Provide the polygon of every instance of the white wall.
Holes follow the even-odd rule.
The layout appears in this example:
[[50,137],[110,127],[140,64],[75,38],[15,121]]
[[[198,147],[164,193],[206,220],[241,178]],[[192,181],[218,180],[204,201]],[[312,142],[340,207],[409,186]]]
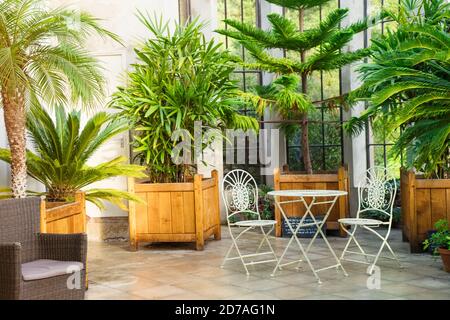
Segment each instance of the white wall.
[[[87,48],[101,61],[105,74],[108,96],[114,91],[117,85],[124,84],[124,75],[130,64],[136,62],[133,48],[150,35],[146,28],[141,24],[135,15],[138,9],[143,12],[147,12],[152,16],[163,17],[164,21],[170,20],[172,24],[178,21],[178,0],[95,0],[48,0],[47,2],[51,7],[65,6],[86,11],[103,20],[101,23],[104,27],[120,36],[125,46],[108,39],[103,39],[99,37],[94,37],[88,41]],[[91,165],[108,160],[119,155],[129,155],[128,132],[112,140],[94,155]],[[114,206],[108,206],[106,211],[101,212],[93,206],[89,206],[87,212],[89,216],[124,216],[128,214]],[[116,178],[101,182],[102,187],[127,190],[126,178]],[[6,165],[0,163],[0,186],[9,184],[9,171]],[[0,123],[0,147],[7,147],[2,116]],[[110,97],[105,97],[104,103],[98,106],[98,110],[102,110]],[[32,181],[29,185],[38,188]]]

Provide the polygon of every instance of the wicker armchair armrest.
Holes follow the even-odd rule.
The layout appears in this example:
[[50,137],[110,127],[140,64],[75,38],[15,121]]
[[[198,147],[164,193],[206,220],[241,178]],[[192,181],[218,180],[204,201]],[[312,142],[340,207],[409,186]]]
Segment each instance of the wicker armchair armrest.
[[40,259],[49,259],[63,261],[75,261],[82,262],[86,267],[87,245],[87,235],[83,233],[77,234],[39,234]]
[[12,243],[0,243],[0,300],[7,299],[19,299],[20,295],[21,271],[21,244],[16,242]]

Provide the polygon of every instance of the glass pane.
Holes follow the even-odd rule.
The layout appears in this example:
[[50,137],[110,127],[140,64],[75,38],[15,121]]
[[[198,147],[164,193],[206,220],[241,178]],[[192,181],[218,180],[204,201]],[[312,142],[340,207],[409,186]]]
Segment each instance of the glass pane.
[[324,107],[324,120],[327,121],[340,121],[341,109],[338,107]]
[[310,145],[322,145],[323,134],[322,129],[322,124],[320,123],[310,123],[309,126],[309,137]]
[[322,6],[322,19],[326,18],[330,12],[334,11],[335,10],[339,7],[339,1],[337,0],[333,1],[330,1]]
[[243,21],[247,23],[250,23],[255,25],[257,24],[256,11],[256,0],[243,0]]
[[373,150],[374,160],[373,165],[378,166],[385,166],[384,156],[385,158],[384,147],[382,146],[372,146]]
[[237,83],[240,89],[243,90],[244,90],[244,86],[243,75],[242,73],[232,73],[230,77],[233,80],[237,81]]
[[341,165],[342,161],[341,147],[328,147],[324,149],[325,153],[325,170],[330,171],[336,171],[339,167]]
[[308,94],[312,101],[320,101],[321,99],[321,83],[320,74],[319,72],[315,72],[309,77],[308,78]]
[[401,162],[401,157],[395,158],[391,152],[392,146],[388,146],[386,147],[387,153],[387,165],[389,169],[389,171],[395,178],[399,178],[400,174]]
[[290,148],[289,149],[289,156],[288,161],[289,169],[292,171],[303,171],[304,167],[301,158],[301,149],[298,147],[292,147]]
[[[225,4],[227,0],[219,0],[218,2],[217,0],[218,13],[217,15],[218,19],[217,24],[218,22],[218,28],[221,29],[225,29],[226,27],[226,25],[224,21],[223,21],[226,17],[225,8]],[[225,44],[226,40],[226,37],[217,33],[215,33],[214,36],[218,41]]]
[[373,15],[379,13],[382,8],[382,6],[383,0],[368,0],[369,8],[369,15]]
[[328,144],[326,145],[336,144],[340,145],[341,143],[341,131],[340,124],[335,123],[337,124],[324,124],[325,144]]
[[310,149],[312,166],[314,171],[322,171],[324,170],[323,155],[323,149],[320,147],[311,147]]
[[283,125],[282,127],[283,131],[287,137],[288,139],[288,145],[291,146],[300,146],[300,139],[301,131],[299,125],[290,124],[288,125]]
[[246,88],[245,88],[247,91],[253,87],[260,84],[260,73],[256,73],[246,72],[245,75],[245,84]]
[[314,7],[316,8],[312,8],[305,11],[304,20],[304,28],[305,30],[310,29],[317,27],[320,22],[320,11],[319,7]]
[[340,83],[339,70],[333,70],[335,71],[325,72],[323,74],[323,89],[324,99],[326,99],[339,96],[340,94]]

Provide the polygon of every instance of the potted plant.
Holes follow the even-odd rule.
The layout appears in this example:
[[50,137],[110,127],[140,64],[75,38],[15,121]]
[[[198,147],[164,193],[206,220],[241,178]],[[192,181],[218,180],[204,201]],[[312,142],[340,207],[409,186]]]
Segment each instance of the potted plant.
[[[203,249],[204,240],[213,235],[216,239],[220,239],[220,220],[217,170],[213,172],[212,177],[207,179],[197,174],[197,165],[201,160],[201,151],[210,146],[210,142],[203,139],[209,130],[214,129],[216,133],[227,128],[237,128],[246,130],[259,128],[255,119],[240,115],[236,108],[241,104],[236,83],[230,79],[235,66],[227,53],[221,50],[221,45],[212,41],[207,41],[201,32],[203,25],[196,21],[183,25],[177,25],[173,31],[169,30],[169,26],[139,13],[138,17],[151,33],[151,37],[135,50],[138,60],[128,75],[129,83],[114,94],[111,105],[119,110],[118,117],[128,119],[134,128],[133,135],[134,158],[138,163],[146,166],[149,179],[129,182],[130,190],[145,200],[147,204],[131,204],[129,217],[130,223],[130,242],[132,249],[136,249],[139,242],[195,242],[198,250]],[[196,146],[193,153],[190,146]]]
[[[98,102],[103,93],[104,81],[98,61],[92,57],[84,45],[90,35],[95,34],[119,41],[117,36],[101,27],[97,19],[88,13],[63,8],[49,9],[43,0],[2,0],[0,4],[0,73],[0,105],[3,109],[6,132],[11,152],[11,189],[14,198],[26,198],[27,167],[26,158],[26,111],[30,104],[35,104],[39,101],[54,104],[81,103],[87,108]],[[73,21],[77,22],[75,28]]]
[[435,228],[436,230],[432,233],[430,237],[423,242],[423,248],[426,250],[430,248],[434,248],[432,252],[435,255],[440,254],[443,263],[445,272],[450,272],[450,233],[448,225],[448,221],[443,219],[439,219],[435,224]]
[[450,65],[447,57],[450,46],[450,29],[447,18],[450,13],[450,6],[445,0],[424,0],[411,2],[405,0],[400,3],[399,11],[389,12],[389,16],[396,22],[398,28],[394,31],[388,30],[387,34],[373,41],[371,62],[360,67],[362,85],[354,94],[355,100],[368,102],[368,108],[360,117],[351,119],[347,127],[353,133],[360,132],[366,125],[370,121],[383,127],[388,135],[402,129],[391,150],[391,155],[397,158],[402,157],[405,161],[401,176],[401,205],[404,238],[410,241],[411,251],[421,252],[420,243],[426,238],[426,232],[439,217],[446,216],[450,206],[446,196],[450,190],[448,151],[450,147],[450,86],[448,79]]
[[[339,185],[337,172],[313,172],[313,164],[311,159],[308,117],[317,110],[315,104],[333,107],[343,102],[343,95],[316,102],[311,98],[312,91],[309,85],[312,75],[322,72],[334,71],[368,56],[369,49],[360,49],[352,52],[345,49],[353,37],[369,27],[369,18],[341,29],[341,24],[348,14],[348,9],[340,8],[333,10],[314,27],[306,30],[305,11],[316,10],[327,4],[330,0],[296,0],[292,1],[276,0],[268,0],[268,2],[281,6],[285,11],[298,12],[298,21],[291,19],[286,15],[273,13],[266,16],[271,26],[270,30],[255,28],[253,24],[231,19],[226,19],[227,28],[216,32],[238,40],[254,59],[251,64],[239,60],[243,67],[271,72],[277,76],[270,85],[256,87],[253,93],[246,93],[242,95],[254,104],[258,112],[263,115],[267,108],[274,109],[286,122],[281,126],[288,138],[300,134],[298,140],[301,146],[301,160],[304,172],[285,172],[278,169],[278,174],[281,178],[281,184],[274,183],[276,189],[295,183],[298,188],[307,187],[313,189],[333,188],[344,187],[344,184]],[[348,197],[343,197],[336,206],[327,224],[329,229],[339,230],[338,219],[348,215]],[[281,215],[277,207],[274,215],[278,222],[275,235],[281,236]],[[288,215],[294,218],[302,213],[299,205],[295,210],[289,210]],[[273,49],[281,49],[286,53],[281,57],[273,54]],[[324,214],[323,207],[318,214]]]
[[[55,107],[55,121],[47,111],[39,106],[31,106],[27,114],[27,129],[32,146],[35,151],[27,150],[27,171],[28,175],[44,185],[46,189],[44,193],[46,200],[41,211],[41,228],[43,232],[61,233],[86,232],[85,200],[91,202],[100,208],[104,209],[103,200],[111,202],[126,210],[123,200],[141,201],[140,199],[125,191],[106,188],[88,188],[92,183],[117,176],[145,177],[144,172],[145,168],[137,165],[127,164],[127,160],[123,157],[118,157],[106,162],[95,165],[87,164],[91,157],[99,148],[116,135],[129,129],[125,121],[115,120],[105,112],[98,112],[88,119],[83,128],[81,124],[81,115],[79,111],[66,112],[63,107]],[[0,148],[0,160],[11,163],[12,155],[9,149]]]

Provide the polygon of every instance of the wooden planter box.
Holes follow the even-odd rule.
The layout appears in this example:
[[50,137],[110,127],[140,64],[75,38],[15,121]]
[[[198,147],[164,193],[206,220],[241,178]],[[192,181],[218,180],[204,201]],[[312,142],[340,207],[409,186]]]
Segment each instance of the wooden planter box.
[[41,232],[44,233],[70,234],[77,233],[86,233],[86,214],[85,197],[84,193],[80,192],[75,195],[75,202],[48,202],[43,200],[41,203]]
[[403,239],[410,242],[411,253],[422,252],[422,242],[427,238],[427,231],[433,229],[436,221],[440,219],[447,219],[450,223],[450,179],[424,179],[417,175],[412,171],[401,170],[401,207],[403,226]]
[[129,180],[129,191],[135,194],[145,201],[145,204],[130,202],[129,209],[130,247],[136,251],[140,242],[196,242],[196,250],[203,250],[205,240],[213,235],[216,240],[221,238],[218,179],[218,172],[214,170],[210,179],[203,179],[202,175],[195,175],[194,182],[180,183],[136,183],[133,178]]
[[[274,190],[280,190],[300,189],[317,190],[327,189],[332,190],[341,190],[349,192],[349,183],[348,172],[345,167],[339,167],[338,172],[322,173],[314,174],[310,175],[302,173],[288,172],[281,173],[279,167],[274,170]],[[338,219],[347,217],[349,212],[349,196],[339,197],[331,212],[326,224],[327,230],[339,230],[340,236],[346,236],[346,234],[339,226]],[[306,212],[303,203],[284,204],[286,216],[291,217],[296,217],[301,216]],[[279,237],[282,235],[281,225],[282,227],[282,216],[277,207],[275,209],[275,218],[277,222],[276,229],[276,236]],[[325,213],[329,207],[329,204],[313,206],[312,211],[314,215],[320,215]],[[281,201],[288,200],[281,196]],[[332,200],[332,198],[325,198],[322,200]],[[310,201],[307,197],[306,202]]]

